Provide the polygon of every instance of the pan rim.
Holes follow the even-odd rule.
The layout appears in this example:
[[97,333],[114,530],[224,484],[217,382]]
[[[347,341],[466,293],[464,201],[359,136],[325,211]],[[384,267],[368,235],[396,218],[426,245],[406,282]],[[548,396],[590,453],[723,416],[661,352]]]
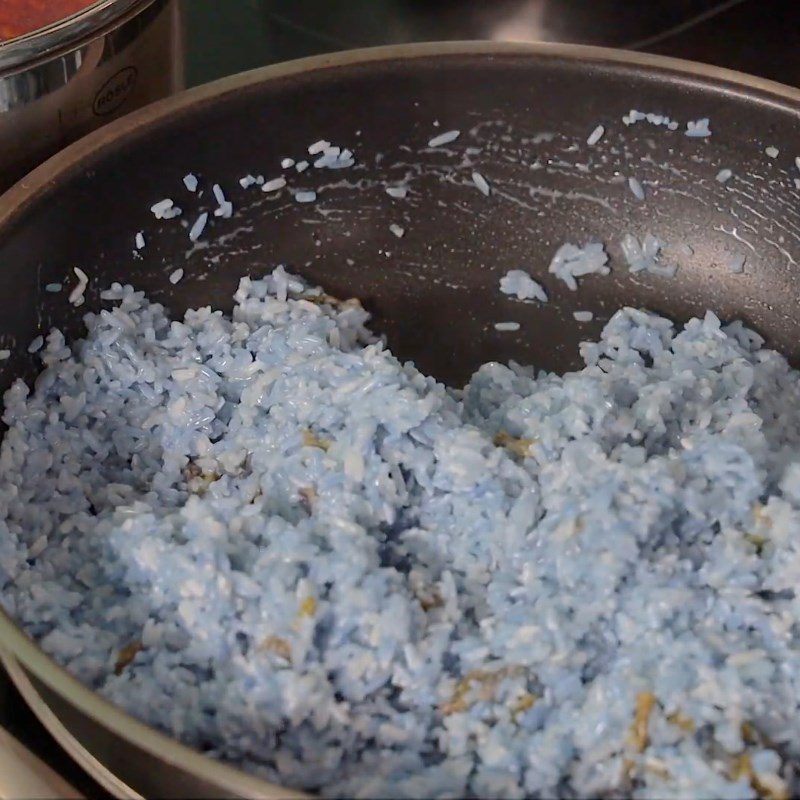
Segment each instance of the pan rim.
[[[184,91],[128,114],[79,140],[43,163],[0,196],[0,235],[24,215],[27,209],[57,184],[58,177],[68,173],[88,158],[153,126],[210,101],[283,78],[335,68],[409,59],[455,56],[534,56],[622,68],[640,68],[706,82],[710,86],[725,87],[791,105],[800,112],[800,89],[733,70],[665,56],[577,44],[473,41],[452,41],[382,46],[337,52],[278,63],[230,76]],[[143,723],[81,683],[42,650],[0,608],[0,651],[15,659],[27,671],[66,699],[74,708],[142,750],[239,796],[272,798],[305,797],[303,793],[285,789],[216,760]]]
[[800,88],[734,70],[685,59],[598,46],[567,43],[468,41],[428,42],[360,48],[290,60],[242,72],[182,91],[118,118],[66,147],[35,168],[0,196],[0,230],[43,190],[53,183],[55,175],[66,172],[91,155],[101,153],[106,147],[191,108],[275,80],[335,68],[408,59],[454,56],[533,56],[611,66],[647,69],[657,73],[668,73],[718,86],[725,84],[731,88],[790,104],[800,111]]

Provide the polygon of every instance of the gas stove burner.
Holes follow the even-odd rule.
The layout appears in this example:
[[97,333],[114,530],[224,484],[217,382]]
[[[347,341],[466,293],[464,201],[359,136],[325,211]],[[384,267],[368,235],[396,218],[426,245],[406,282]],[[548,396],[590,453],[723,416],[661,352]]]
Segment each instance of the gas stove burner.
[[[187,18],[188,50],[187,78],[192,85],[262,65],[320,53],[374,45],[422,41],[475,39],[567,42],[635,49],[690,59],[748,72],[790,84],[800,84],[800,62],[794,57],[800,45],[796,0],[770,0],[766,6],[753,0],[230,0],[224,4],[209,0],[196,0],[183,4]],[[204,44],[213,40],[213,49]]]
[[707,20],[749,0],[671,0],[667,2],[633,2],[625,0],[495,0],[489,3],[483,0],[351,0],[346,3],[332,3],[325,0],[260,0],[266,20],[289,37],[307,39],[309,43],[341,49],[379,44],[451,39],[489,39],[499,41],[558,41],[631,48],[652,44]]

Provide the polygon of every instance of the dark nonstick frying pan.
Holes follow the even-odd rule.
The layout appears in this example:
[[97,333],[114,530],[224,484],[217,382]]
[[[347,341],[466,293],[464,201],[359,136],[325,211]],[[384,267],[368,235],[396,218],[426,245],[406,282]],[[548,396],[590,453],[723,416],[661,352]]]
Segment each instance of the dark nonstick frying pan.
[[[2,389],[16,376],[36,374],[27,343],[53,326],[78,334],[83,312],[100,307],[99,291],[113,281],[130,282],[176,311],[204,304],[227,308],[240,275],[263,273],[282,263],[339,297],[359,296],[396,353],[444,381],[460,386],[483,361],[512,359],[559,371],[578,366],[578,342],[594,335],[621,305],[645,307],[680,320],[714,309],[722,318],[742,318],[794,361],[800,356],[797,265],[800,260],[800,91],[721,70],[659,58],[581,47],[480,44],[452,44],[386,48],[304,60],[239,76],[176,97],[119,121],[54,158],[0,199],[0,347],[13,350],[0,371]],[[52,731],[115,793],[154,796],[289,796],[183,747],[126,716],[69,678],[6,618],[0,616],[0,645],[14,680]],[[323,138],[355,150],[357,165],[340,173],[311,169],[291,179],[292,186],[318,190],[317,202],[301,205],[284,192],[277,198],[237,183],[247,173],[278,176],[282,157],[301,158],[308,144]],[[585,277],[576,293],[547,274],[547,265],[560,244],[604,241],[611,258],[611,275]],[[675,277],[628,273],[619,244],[627,232],[641,239],[648,231],[665,242],[664,261],[680,267]],[[547,305],[514,303],[497,291],[499,277],[514,267],[527,269],[547,284],[551,301]],[[213,219],[199,244],[193,246],[182,223],[217,205],[208,187],[218,181],[236,208],[232,220]],[[91,277],[85,307],[76,310],[65,300],[77,265]],[[627,127],[621,120],[632,108],[666,115],[682,124],[676,131],[644,121]],[[179,220],[156,221],[149,207],[168,196],[185,211]],[[685,136],[688,120],[710,119],[711,138]],[[451,128],[462,131],[456,143],[428,149],[428,139]],[[207,186],[201,198],[185,191],[181,179],[191,171]],[[491,197],[480,194],[470,176],[477,170],[491,182]],[[412,189],[404,201],[389,197],[384,187],[404,183]],[[577,309],[594,312],[593,323],[578,325],[572,316]],[[494,330],[500,320],[521,323],[516,334]],[[585,141],[599,123],[606,133],[594,147]],[[643,202],[627,186],[631,176],[644,186]],[[144,231],[147,247],[134,253],[135,232]],[[51,295],[44,286],[65,281],[67,290]],[[167,278],[178,267],[186,274],[176,287]],[[395,222],[407,232],[399,239],[388,228]]]

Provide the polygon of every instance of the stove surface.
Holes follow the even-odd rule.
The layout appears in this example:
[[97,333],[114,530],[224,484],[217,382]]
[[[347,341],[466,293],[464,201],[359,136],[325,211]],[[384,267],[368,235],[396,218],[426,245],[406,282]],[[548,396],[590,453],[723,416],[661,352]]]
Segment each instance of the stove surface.
[[[566,41],[629,48],[686,58],[741,70],[786,83],[800,86],[800,28],[797,23],[796,0],[646,0],[425,0],[215,0],[184,0],[187,40],[187,79],[192,86],[253,67],[299,57],[355,47],[416,41],[469,39]],[[0,725],[85,796],[102,799],[108,795],[68,759],[33,716],[0,669]],[[0,800],[9,796],[3,785],[2,758],[11,748],[0,737]]]
[[[0,800],[17,800],[21,797],[31,800],[34,796],[44,798],[76,798],[81,796],[102,799],[109,796],[88,777],[65,753],[38,721],[14,688],[4,671],[0,667]],[[4,768],[6,764],[14,764],[14,771]]]
[[419,41],[470,39],[564,41],[635,49],[681,57],[724,66],[800,86],[800,61],[795,55],[800,44],[796,0],[522,0],[316,0],[185,0],[188,31],[188,78],[192,85],[261,65],[324,52],[375,45]]

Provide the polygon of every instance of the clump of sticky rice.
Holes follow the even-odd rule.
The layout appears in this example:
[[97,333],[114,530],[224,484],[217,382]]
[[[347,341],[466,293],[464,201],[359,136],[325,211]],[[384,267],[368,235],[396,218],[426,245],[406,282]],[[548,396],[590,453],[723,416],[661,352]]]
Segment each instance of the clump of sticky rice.
[[547,302],[548,298],[544,288],[527,273],[523,270],[509,270],[500,280],[500,291],[504,294],[514,297],[520,300],[528,300],[533,299],[543,302]]
[[592,274],[608,275],[610,271],[608,265],[608,256],[602,243],[594,242],[581,247],[571,243],[565,243],[557,250],[549,266],[549,272],[566,283],[569,288],[574,291],[578,288],[577,278]]
[[632,234],[627,234],[623,237],[621,245],[623,253],[631,273],[644,272],[661,275],[667,277],[673,277],[677,271],[677,265],[660,265],[660,260],[663,244],[657,237],[650,233],[646,233],[641,241]]

